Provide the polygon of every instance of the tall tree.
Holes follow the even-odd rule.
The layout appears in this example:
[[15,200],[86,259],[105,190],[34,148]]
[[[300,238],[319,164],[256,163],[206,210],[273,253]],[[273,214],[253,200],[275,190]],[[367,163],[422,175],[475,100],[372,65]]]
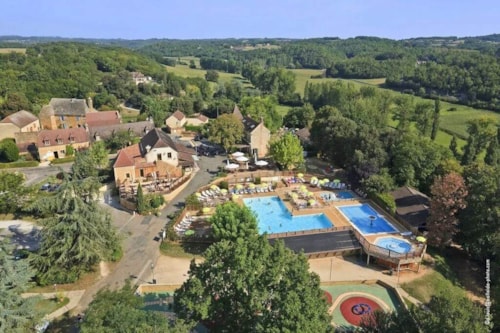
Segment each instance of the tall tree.
[[234,241],[255,238],[258,234],[257,221],[255,216],[249,208],[245,206],[240,206],[235,203],[229,202],[222,205],[218,205],[215,214],[210,218],[210,222],[215,237],[220,240],[227,240]]
[[22,298],[20,294],[30,288],[32,284],[31,280],[34,274],[33,270],[30,268],[27,260],[15,260],[13,253],[13,247],[4,241],[0,241],[0,332],[22,333],[31,331],[40,319],[42,314],[35,306],[36,298]]
[[424,136],[430,136],[432,140],[432,131],[434,127],[435,116],[433,120],[432,111],[432,105],[428,102],[417,102],[415,106],[415,110],[414,114],[416,125],[417,130]]
[[497,135],[491,139],[490,143],[488,145],[484,161],[487,164],[494,166],[500,165],[500,126],[498,126],[497,131]]
[[458,150],[458,144],[456,135],[453,135],[449,147],[450,150],[453,154],[455,158],[459,160],[461,159],[461,155],[459,151]]
[[466,145],[464,149],[464,156],[462,162],[463,165],[467,165],[473,163],[476,159],[487,147],[489,143],[497,134],[497,130],[496,123],[495,119],[488,117],[483,117],[467,121],[467,130],[469,137]]
[[[41,198],[30,206],[30,210],[43,218],[40,222],[42,226],[40,248],[30,259],[37,272],[37,279],[40,284],[75,282],[83,273],[92,269],[95,264],[102,260],[117,260],[121,249],[120,241],[111,223],[111,217],[108,211],[101,207],[98,203],[99,189],[100,185],[96,177],[80,178],[76,175],[66,175],[59,189],[54,196]],[[75,160],[75,170],[82,169],[78,166],[79,160]]]
[[314,119],[315,113],[314,109],[311,104],[307,103],[304,106],[292,108],[285,116],[283,120],[283,125],[292,128],[299,128],[310,127]]
[[241,241],[233,242],[225,240],[214,244],[206,251],[204,262],[197,264],[193,261],[190,267],[188,280],[176,291],[174,308],[179,318],[197,322],[201,320],[213,324],[213,332],[325,332],[330,326],[330,320],[319,284],[319,277],[314,273],[309,272],[306,258],[302,255],[296,255],[284,246],[283,242],[277,241],[272,247],[264,236],[250,241]]
[[450,243],[458,230],[458,213],[466,207],[465,197],[467,196],[467,190],[465,186],[464,179],[458,173],[450,173],[443,176],[437,176],[431,188],[431,192],[432,196],[430,206],[430,214],[427,220],[427,227],[429,231],[429,244],[442,248]]
[[270,143],[270,153],[275,161],[281,166],[285,169],[290,170],[303,166],[305,162],[304,163],[303,149],[299,140],[298,137],[290,132],[288,132],[280,138]]
[[468,194],[466,198],[467,206],[459,215],[460,224],[457,239],[468,254],[475,258],[483,260],[487,258],[493,258],[500,253],[496,252],[500,249],[500,168],[482,164],[473,164],[465,168],[464,172],[464,176],[468,190]]
[[232,114],[223,114],[209,124],[209,140],[216,143],[220,144],[227,151],[233,146],[240,141],[243,137],[244,132],[244,128],[242,122]]
[[395,105],[393,112],[393,120],[398,121],[397,130],[402,133],[404,133],[408,131],[411,121],[414,117],[414,110],[415,110],[413,98],[405,95],[402,95],[397,97],[394,101]]
[[440,115],[440,100],[436,98],[434,102],[434,109],[431,134],[431,139],[434,140],[436,139],[438,131],[439,131]]
[[109,164],[108,151],[103,141],[95,141],[89,149],[90,158],[94,163],[95,166],[99,169],[106,168]]
[[146,212],[147,208],[146,206],[147,206],[143,191],[141,184],[139,184],[137,188],[137,194],[136,198],[137,206],[137,211],[139,214],[143,214]]

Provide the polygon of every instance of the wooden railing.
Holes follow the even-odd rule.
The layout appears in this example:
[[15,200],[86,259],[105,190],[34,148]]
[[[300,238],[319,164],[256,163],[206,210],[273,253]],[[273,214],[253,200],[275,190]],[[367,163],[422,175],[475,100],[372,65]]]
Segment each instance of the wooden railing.
[[371,243],[365,239],[363,235],[357,231],[358,230],[353,229],[354,234],[357,239],[367,254],[371,255],[375,257],[379,258],[393,262],[398,262],[406,260],[414,260],[421,259],[425,249],[425,244],[415,250],[410,251],[406,253],[401,253],[382,247],[376,245]]

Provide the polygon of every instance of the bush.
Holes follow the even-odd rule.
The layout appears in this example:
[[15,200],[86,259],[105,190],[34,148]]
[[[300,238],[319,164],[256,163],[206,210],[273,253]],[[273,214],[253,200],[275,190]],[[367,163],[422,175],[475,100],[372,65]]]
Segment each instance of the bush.
[[257,185],[261,184],[261,177],[255,177],[254,183]]
[[0,146],[1,154],[3,159],[8,162],[13,162],[18,160],[19,158],[19,150],[17,146],[13,140],[8,138],[1,141]]
[[73,147],[74,146],[68,145],[66,147],[66,156],[74,156],[75,150]]
[[149,204],[150,208],[156,209],[157,208],[158,208],[165,203],[165,200],[163,196],[159,194],[154,194],[150,195],[147,195],[147,201]]
[[228,190],[229,189],[229,185],[227,181],[220,181],[218,185],[220,189],[224,189]]
[[396,211],[396,204],[394,198],[388,193],[376,193],[370,195],[370,199],[383,208],[387,210],[393,215]]

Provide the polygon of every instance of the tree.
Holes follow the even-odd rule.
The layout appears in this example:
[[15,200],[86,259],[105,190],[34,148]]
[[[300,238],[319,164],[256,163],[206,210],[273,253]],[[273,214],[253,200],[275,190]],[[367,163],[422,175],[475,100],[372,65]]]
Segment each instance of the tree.
[[305,162],[304,160],[303,151],[300,141],[297,136],[288,131],[287,133],[277,140],[270,143],[270,153],[275,161],[281,166],[285,169],[290,170],[303,166]]
[[240,103],[240,107],[243,114],[248,116],[253,119],[257,121],[263,120],[266,127],[273,133],[281,127],[282,123],[282,117],[278,112],[276,108],[277,104],[276,98],[270,95],[265,97],[255,96],[253,97],[249,96],[243,97]]
[[314,109],[311,104],[308,103],[301,107],[295,107],[290,110],[285,116],[283,120],[283,125],[284,125],[290,128],[299,128],[310,127],[314,119],[315,113]]
[[414,307],[412,308],[411,313],[415,320],[418,324],[422,332],[462,333],[485,333],[490,332],[490,328],[484,324],[484,311],[470,300],[464,295],[450,290],[445,294],[432,295],[430,302],[426,304],[427,309]]
[[218,205],[215,214],[210,218],[210,222],[215,237],[220,240],[224,240],[237,241],[238,239],[242,240],[255,238],[258,234],[257,220],[252,211],[247,206],[240,206],[235,203],[229,202],[222,205]]
[[92,158],[89,150],[77,152],[75,160],[71,168],[71,174],[73,178],[79,179],[83,179],[91,177],[98,177],[98,171],[95,162]]
[[95,141],[89,149],[89,152],[90,158],[98,169],[106,168],[109,164],[108,151],[105,146],[105,143],[102,141]]
[[131,285],[128,282],[122,289],[114,291],[106,290],[99,291],[87,309],[85,318],[80,326],[80,332],[85,333],[100,333],[123,332],[152,333],[161,331],[167,333],[182,333],[191,331],[193,325],[187,325],[178,320],[171,325],[167,320],[160,312],[144,310],[144,302],[142,297],[137,297]]
[[209,140],[215,143],[222,145],[227,152],[232,146],[241,141],[243,137],[244,132],[244,128],[242,122],[232,114],[223,114],[209,124]]
[[379,174],[373,174],[368,178],[361,181],[363,188],[367,194],[384,193],[391,192],[394,188],[394,181],[390,175],[388,169],[384,167]]
[[219,77],[219,73],[215,70],[207,70],[206,75],[205,73],[205,78],[207,81],[216,82],[218,81]]
[[0,213],[4,214],[13,213],[15,212],[24,206],[31,200],[30,193],[31,192],[29,188],[24,186],[24,181],[25,179],[23,173],[14,173],[2,171],[0,173]]
[[116,260],[121,252],[120,240],[111,224],[111,217],[108,211],[101,207],[97,201],[100,184],[95,177],[79,179],[75,176],[66,175],[59,189],[54,196],[41,198],[31,205],[30,210],[43,218],[40,223],[43,227],[41,231],[40,249],[30,257],[31,263],[37,271],[37,282],[42,285],[57,283],[67,283],[76,281],[82,273],[90,271],[100,260]]
[[304,255],[297,255],[285,247],[282,241],[277,241],[272,247],[264,237],[258,237],[249,241],[239,240],[235,242],[224,240],[211,245],[206,252],[204,262],[197,264],[192,260],[188,278],[175,294],[174,308],[179,318],[194,322],[203,321],[211,326],[214,332],[325,332],[331,326],[326,303],[322,297],[323,293],[319,287],[319,277],[314,273],[309,272],[307,261]]
[[462,165],[468,165],[474,162],[479,155],[487,148],[490,141],[497,136],[497,130],[495,122],[495,119],[487,117],[483,117],[475,119],[469,120],[467,123],[467,130],[469,137],[466,145],[464,149],[464,155],[462,161]]
[[427,220],[427,227],[429,231],[429,244],[442,248],[450,243],[458,230],[458,221],[457,214],[466,207],[465,197],[467,196],[467,191],[463,177],[456,173],[450,173],[443,176],[437,176],[431,188],[431,192],[432,196],[430,204],[430,214]]
[[461,159],[461,155],[458,149],[458,144],[456,135],[453,135],[450,143],[449,148],[453,154],[454,157],[459,160]]
[[108,149],[115,152],[120,149],[124,148],[132,144],[136,143],[141,139],[136,136],[134,132],[125,130],[121,131],[119,131],[115,133],[109,138],[105,140],[105,144]]
[[432,140],[432,135],[434,127],[434,121],[436,123],[435,116],[433,120],[432,113],[432,105],[428,102],[417,102],[415,106],[415,111],[414,115],[416,124],[416,127],[420,133],[424,136],[430,136]]
[[13,248],[3,240],[0,243],[0,332],[22,333],[31,331],[41,318],[41,312],[35,308],[35,304],[36,298],[22,298],[20,294],[30,288],[31,284],[31,280],[34,274],[33,270],[30,267],[27,260],[16,260],[12,254]]
[[404,326],[404,332],[409,333],[420,333],[410,312],[404,309],[401,309],[397,311],[387,312],[380,310],[375,311],[368,316],[364,316],[360,323],[360,333],[399,333]]
[[500,165],[500,127],[498,127],[497,134],[497,136],[492,138],[487,148],[486,154],[484,160],[485,163],[489,165],[494,166]]
[[137,211],[139,214],[143,214],[146,212],[147,208],[146,200],[145,200],[142,187],[140,183],[137,188],[137,194],[136,198],[137,204]]
[[436,98],[434,102],[434,109],[432,125],[431,134],[431,139],[434,141],[436,139],[438,131],[439,131],[440,109],[440,100]]
[[65,149],[66,151],[66,156],[73,156],[75,154],[75,150],[72,145],[67,145]]
[[457,236],[457,240],[469,255],[477,259],[483,260],[487,258],[493,258],[499,254],[500,245],[500,168],[482,164],[473,164],[465,168],[464,173],[465,182],[468,190],[468,194],[466,198],[467,206],[459,215],[459,233]]
[[17,146],[14,141],[14,140],[7,138],[3,139],[0,143],[0,148],[2,157],[5,161],[9,162],[13,162],[18,160],[19,158],[19,150]]

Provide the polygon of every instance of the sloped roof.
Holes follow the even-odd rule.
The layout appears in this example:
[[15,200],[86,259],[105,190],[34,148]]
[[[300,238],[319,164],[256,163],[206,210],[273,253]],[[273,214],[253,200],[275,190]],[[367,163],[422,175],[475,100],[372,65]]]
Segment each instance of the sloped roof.
[[47,113],[58,116],[85,116],[89,111],[88,107],[84,99],[64,98],[52,98],[49,103],[50,104],[43,107],[43,108]]
[[[83,128],[71,128],[67,129],[45,130],[38,132],[37,141],[37,147],[46,146],[67,145],[73,143],[83,143],[89,141],[87,131]],[[44,141],[48,140],[50,144],[46,145]],[[57,143],[57,140],[62,140],[62,143]]]
[[86,122],[89,127],[92,126],[106,126],[110,125],[119,124],[121,123],[121,119],[120,115],[118,111],[101,111],[97,112],[91,112],[87,113],[86,118]]
[[98,137],[103,140],[110,138],[114,134],[121,131],[130,131],[139,137],[143,136],[150,130],[154,129],[154,124],[149,121],[144,121],[140,122],[126,123],[101,126],[93,126],[89,125],[89,130],[90,136],[92,141],[95,141],[97,136]]
[[430,199],[426,195],[413,188],[408,186],[403,186],[389,193],[395,198],[396,206],[396,214],[401,218],[414,227],[419,227],[426,223],[427,218],[429,214]]
[[185,118],[185,115],[179,110],[177,110],[170,116],[173,117],[180,121],[181,120]]
[[201,114],[197,116],[198,119],[203,122],[206,122],[210,119],[204,115]]
[[303,140],[304,141],[309,141],[310,139],[310,132],[308,128],[307,127],[303,127],[305,128],[300,129],[294,133],[299,137],[299,139]]
[[155,129],[150,130],[147,134],[143,136],[140,142],[140,148],[144,155],[145,154],[147,145],[152,149],[153,148],[172,147],[170,148],[176,149],[176,144],[168,134],[157,128],[153,128]]
[[242,120],[245,130],[245,131],[250,132],[252,132],[259,124],[260,123],[256,121],[249,117],[244,117]]
[[13,124],[19,128],[22,128],[28,125],[33,122],[39,120],[36,116],[29,112],[24,110],[23,110],[16,112],[6,117],[2,120],[0,122],[3,123],[9,123]]
[[236,104],[235,105],[235,106],[233,110],[233,113],[231,113],[239,119],[239,120],[243,120],[243,115]]
[[118,152],[115,162],[113,166],[115,168],[131,166],[135,166],[135,160],[142,157],[140,151],[138,143],[133,145],[129,146],[122,149]]

